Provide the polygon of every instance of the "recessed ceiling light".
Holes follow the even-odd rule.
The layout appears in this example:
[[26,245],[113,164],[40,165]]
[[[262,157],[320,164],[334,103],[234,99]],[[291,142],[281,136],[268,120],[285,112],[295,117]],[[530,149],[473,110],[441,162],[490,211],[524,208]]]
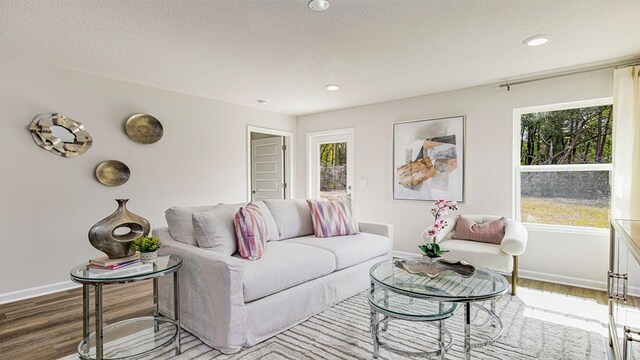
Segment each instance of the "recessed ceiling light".
[[263,105],[267,103],[267,100],[259,99],[258,98],[257,102],[259,105]]
[[335,84],[330,84],[325,86],[326,90],[333,91],[337,91],[339,88],[339,86]]
[[325,0],[311,0],[308,4],[309,8],[315,11],[323,11],[327,10],[330,6],[330,5],[329,1]]
[[537,35],[526,38],[524,41],[523,39],[523,44],[524,44],[531,47],[539,46],[544,44],[548,42],[548,37],[544,35]]

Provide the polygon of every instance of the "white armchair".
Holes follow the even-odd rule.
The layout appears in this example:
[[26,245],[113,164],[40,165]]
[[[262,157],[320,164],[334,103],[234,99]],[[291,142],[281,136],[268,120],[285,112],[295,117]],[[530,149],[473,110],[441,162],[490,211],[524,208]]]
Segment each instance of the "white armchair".
[[[525,227],[520,223],[511,219],[507,219],[505,226],[505,235],[500,245],[467,240],[451,239],[459,216],[446,218],[447,224],[437,235],[436,240],[440,245],[443,250],[449,250],[444,254],[444,258],[454,261],[462,260],[501,272],[512,274],[512,295],[516,295],[517,289],[518,267],[518,256],[524,253],[527,243],[528,233]],[[498,219],[498,216],[478,215],[463,215],[478,223],[482,223]]]

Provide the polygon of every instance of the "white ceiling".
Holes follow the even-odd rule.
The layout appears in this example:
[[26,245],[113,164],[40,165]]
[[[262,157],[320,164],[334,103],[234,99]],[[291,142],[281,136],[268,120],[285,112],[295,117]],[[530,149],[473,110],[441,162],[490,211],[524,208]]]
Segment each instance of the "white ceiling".
[[[0,0],[0,55],[30,60],[75,70],[282,113],[298,115],[484,84],[537,72],[617,58],[640,55],[640,0],[330,0],[331,6],[326,12],[312,12],[305,0]],[[550,34],[549,44],[536,48],[523,47],[522,39],[539,33]],[[332,83],[340,84],[340,91],[328,92],[323,86]],[[257,105],[256,98],[269,100],[266,105]]]

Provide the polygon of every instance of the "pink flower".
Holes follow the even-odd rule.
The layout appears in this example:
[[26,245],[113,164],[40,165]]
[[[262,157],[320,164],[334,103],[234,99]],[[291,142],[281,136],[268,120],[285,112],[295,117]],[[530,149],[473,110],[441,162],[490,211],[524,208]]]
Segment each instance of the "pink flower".
[[429,228],[427,231],[427,235],[430,237],[435,237],[437,234],[437,230],[433,228]]

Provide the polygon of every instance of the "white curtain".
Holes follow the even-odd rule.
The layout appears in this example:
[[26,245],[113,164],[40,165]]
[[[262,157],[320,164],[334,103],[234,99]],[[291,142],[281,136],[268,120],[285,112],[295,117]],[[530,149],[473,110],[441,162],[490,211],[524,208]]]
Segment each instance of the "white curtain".
[[613,112],[614,117],[613,140],[613,166],[614,170],[613,179],[612,210],[612,218],[633,219],[640,219],[640,76],[640,65],[622,68],[614,70],[614,89]]

